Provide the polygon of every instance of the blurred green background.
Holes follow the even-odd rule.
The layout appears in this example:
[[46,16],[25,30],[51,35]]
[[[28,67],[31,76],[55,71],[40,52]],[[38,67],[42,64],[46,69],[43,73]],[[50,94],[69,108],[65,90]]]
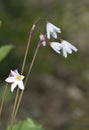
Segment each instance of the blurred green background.
[[[19,113],[18,112],[17,120],[23,119],[29,117],[39,122],[47,130],[78,130],[82,129],[83,130],[89,130],[89,70],[89,27],[89,0],[18,0],[0,0],[0,20],[2,21],[2,25],[0,29],[0,45],[6,45],[11,44],[15,46],[13,50],[9,54],[0,64],[0,74],[1,86],[8,74],[10,70],[17,68],[20,72],[22,63],[31,26],[36,19],[40,16],[41,18],[34,32],[32,39],[28,57],[27,58],[27,62],[25,68],[24,75],[25,75],[30,64],[39,38],[40,32],[45,33],[45,29],[46,21],[47,20],[51,22],[55,25],[61,28],[62,32],[60,35],[62,38],[70,42],[78,48],[78,52],[68,56],[67,60],[61,55],[56,54],[48,45],[45,47],[41,46],[36,58],[35,63],[33,67],[31,75],[29,79],[28,86],[23,98]],[[8,119],[8,115],[14,99],[13,93],[12,95],[9,89],[8,90],[7,99],[4,107],[2,119],[3,124],[7,125]],[[2,95],[2,86],[0,92]]]

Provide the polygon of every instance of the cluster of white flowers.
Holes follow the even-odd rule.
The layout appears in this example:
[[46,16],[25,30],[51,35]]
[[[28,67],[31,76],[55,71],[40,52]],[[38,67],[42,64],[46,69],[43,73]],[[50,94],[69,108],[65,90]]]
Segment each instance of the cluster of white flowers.
[[[72,51],[75,51],[75,53],[78,49],[70,43],[65,40],[60,39],[61,43],[59,42],[48,42],[50,46],[53,50],[59,54],[61,53],[61,49],[62,51],[63,55],[66,59],[68,53],[71,54],[72,54]],[[19,74],[17,70],[12,71],[11,69],[11,71],[8,78],[7,77],[5,81],[8,83],[11,83],[11,91],[13,92],[16,87],[17,87],[18,85],[19,89],[24,90],[24,86],[23,82],[24,76]],[[40,36],[40,40],[42,45],[45,46],[46,46],[46,36],[48,40],[49,40],[51,36],[56,39],[58,38],[58,37],[57,33],[61,33],[61,29],[52,24],[53,23],[47,22],[46,27],[46,33],[47,31],[46,35],[43,35],[41,32]]]
[[[60,39],[61,43],[59,42],[49,42],[50,47],[56,52],[60,54],[61,49],[63,53],[63,55],[66,59],[68,53],[71,54],[72,54],[72,51],[75,51],[75,53],[78,49],[70,43],[68,41]],[[52,24],[53,23],[47,22],[46,27],[47,37],[49,40],[51,36],[56,39],[58,38],[57,33],[61,33],[61,29]],[[46,39],[44,35],[42,34],[40,34],[40,40],[43,42],[41,42],[44,47],[46,44]]]

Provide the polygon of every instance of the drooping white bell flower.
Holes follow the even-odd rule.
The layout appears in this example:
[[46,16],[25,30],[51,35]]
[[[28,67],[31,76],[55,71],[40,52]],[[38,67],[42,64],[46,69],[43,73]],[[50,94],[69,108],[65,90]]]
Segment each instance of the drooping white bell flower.
[[8,78],[5,79],[6,82],[11,83],[12,83],[11,86],[11,91],[12,93],[17,86],[22,90],[24,90],[24,86],[23,82],[24,76],[19,74],[18,71],[19,70],[14,70],[13,72],[11,69],[11,71]]
[[50,39],[50,35],[54,36],[53,37],[53,38],[57,39],[57,33],[61,33],[61,32],[60,28],[56,27],[56,26],[49,22],[47,22],[46,27],[47,34],[47,38]]
[[60,43],[58,42],[50,42],[49,44],[53,50],[59,54],[60,54],[60,52],[61,48],[62,48]]
[[72,51],[75,51],[75,53],[78,49],[70,43],[65,40],[62,40],[61,45],[62,53],[63,51],[63,55],[66,59],[68,53],[71,54],[72,54]]
[[44,46],[46,46],[46,42],[45,35],[44,36],[41,32],[40,36],[41,44]]

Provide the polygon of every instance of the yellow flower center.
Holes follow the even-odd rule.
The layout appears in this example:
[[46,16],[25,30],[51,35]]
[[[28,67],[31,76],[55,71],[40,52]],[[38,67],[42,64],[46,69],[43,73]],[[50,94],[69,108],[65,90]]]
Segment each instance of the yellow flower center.
[[17,76],[16,77],[17,80],[21,80],[21,76],[19,75]]

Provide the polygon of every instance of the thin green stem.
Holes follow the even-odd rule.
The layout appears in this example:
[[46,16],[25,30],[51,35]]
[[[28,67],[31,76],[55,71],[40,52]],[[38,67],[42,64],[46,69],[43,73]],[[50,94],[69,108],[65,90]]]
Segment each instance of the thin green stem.
[[21,71],[21,75],[23,73],[26,62],[26,60],[29,48],[31,42],[32,34],[36,26],[36,25],[40,19],[40,16],[34,23],[31,29],[28,41],[26,49],[24,58]]
[[37,54],[39,47],[36,47],[36,49],[31,63],[26,77],[25,81],[24,85],[25,84],[26,87],[27,81],[28,79],[32,68]]
[[8,129],[12,130],[13,124],[14,115],[17,103],[19,94],[19,88],[17,88],[16,97],[14,102],[13,111],[12,109],[11,119],[10,128]]
[[19,89],[17,89],[16,96],[14,104],[12,113],[12,117],[10,118],[13,118],[16,106],[18,99],[19,93]]
[[[32,33],[32,31],[30,31],[30,33],[27,45],[24,57],[21,71],[21,75],[23,73],[25,65],[28,52],[28,51],[30,44]],[[14,104],[13,108],[12,115],[11,119],[13,120],[16,106],[17,104],[19,93],[19,88],[17,88],[17,90]],[[11,120],[11,122],[12,122],[12,121]]]
[[31,29],[28,41],[26,49],[24,58],[21,71],[21,75],[23,73],[26,62],[26,60],[29,48],[31,42],[32,34],[36,26],[36,25],[40,19],[40,16],[34,23]]
[[[37,54],[39,47],[39,46],[37,46],[35,52],[31,63],[29,67],[29,68],[25,81],[24,85],[26,86],[27,82],[28,79],[32,68]],[[21,100],[23,96],[24,91],[22,90],[20,94],[20,95],[16,109],[14,117],[15,118],[17,114],[21,101]],[[40,41],[38,44],[39,45]]]
[[3,106],[5,98],[8,85],[8,83],[6,83],[6,84],[3,95],[0,108],[0,115],[1,117]]
[[[36,26],[36,25],[40,19],[40,16],[34,23],[31,29],[28,41],[25,53],[23,62],[21,71],[21,75],[23,73],[26,62],[28,52],[29,48],[31,42],[32,34]],[[16,94],[15,100],[13,108],[12,116],[11,121],[11,126],[10,128],[11,130],[14,122],[15,116],[15,112],[18,99],[19,95],[19,89],[18,87]]]
[[[30,44],[32,33],[32,31],[30,31],[30,33],[27,45],[24,57],[21,71],[21,75],[23,73],[25,65],[28,52],[28,51]],[[17,88],[16,96],[15,99],[12,113],[11,121],[12,122],[13,122],[12,119],[13,120],[16,106],[17,104],[19,93],[19,88]]]

